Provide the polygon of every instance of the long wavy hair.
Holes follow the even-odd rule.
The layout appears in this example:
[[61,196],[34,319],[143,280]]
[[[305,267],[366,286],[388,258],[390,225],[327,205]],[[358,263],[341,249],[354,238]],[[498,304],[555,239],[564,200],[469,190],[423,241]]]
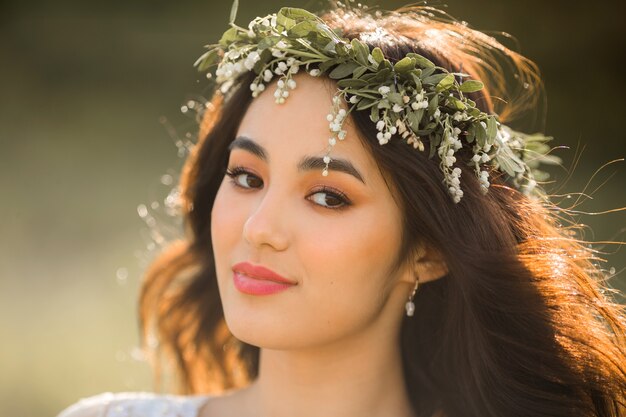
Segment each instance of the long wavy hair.
[[[457,205],[451,201],[443,183],[438,159],[419,152],[406,152],[407,144],[398,139],[380,147],[368,111],[351,114],[364,144],[377,163],[405,216],[399,260],[406,259],[419,244],[426,244],[444,257],[449,272],[443,278],[424,284],[415,296],[416,317],[402,321],[401,334],[404,379],[417,416],[626,416],[626,321],[623,307],[613,299],[603,270],[598,266],[596,252],[582,237],[581,227],[568,220],[567,212],[546,200],[531,199],[508,185],[500,172],[492,172],[489,192],[484,196],[470,167],[459,164],[464,180],[464,197]],[[180,181],[186,238],[172,243],[151,265],[142,284],[139,307],[142,344],[148,346],[152,336],[159,342],[151,357],[167,358],[179,393],[217,393],[247,385],[258,376],[259,348],[237,340],[226,327],[217,284],[211,240],[211,208],[225,173],[230,144],[251,101],[249,86],[254,74],[246,74],[234,85],[235,93],[227,99],[216,92],[202,119],[198,142],[185,164]],[[359,38],[372,48],[378,46],[393,63],[409,52],[417,52],[451,71],[461,70],[484,82],[487,92],[473,97],[483,111],[498,113],[501,120],[509,120],[535,104],[543,89],[536,65],[492,38],[425,6],[407,6],[384,15],[364,9],[350,10],[332,3],[320,16],[347,39]],[[162,371],[161,359],[153,361],[158,382]],[[461,149],[460,156],[471,158],[470,149]],[[509,88],[512,79],[526,88]]]

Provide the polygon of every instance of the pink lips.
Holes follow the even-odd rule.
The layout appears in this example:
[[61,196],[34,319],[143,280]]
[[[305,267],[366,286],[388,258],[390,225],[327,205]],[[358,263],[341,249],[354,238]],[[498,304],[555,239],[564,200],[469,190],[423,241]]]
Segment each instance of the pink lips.
[[235,287],[240,291],[247,294],[256,295],[267,295],[283,291],[297,284],[264,267],[257,265],[253,265],[247,262],[236,263],[232,268],[234,273],[233,278]]

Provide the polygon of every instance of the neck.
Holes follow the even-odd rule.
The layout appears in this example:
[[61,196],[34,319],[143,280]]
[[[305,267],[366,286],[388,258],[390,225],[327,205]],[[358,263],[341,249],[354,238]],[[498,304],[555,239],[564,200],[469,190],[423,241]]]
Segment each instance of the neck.
[[349,338],[330,345],[304,350],[279,350],[261,349],[258,378],[248,389],[248,403],[253,410],[253,415],[261,417],[291,417],[295,415],[302,417],[324,416],[349,417],[363,416],[380,417],[386,416],[409,417],[413,415],[403,378],[402,361],[398,337],[400,327],[388,326],[389,320],[382,320],[365,331]]

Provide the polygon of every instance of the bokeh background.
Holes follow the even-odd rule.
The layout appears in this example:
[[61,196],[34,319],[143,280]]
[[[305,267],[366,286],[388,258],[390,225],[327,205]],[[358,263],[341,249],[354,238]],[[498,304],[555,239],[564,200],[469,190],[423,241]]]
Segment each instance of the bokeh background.
[[[152,390],[151,371],[137,353],[138,334],[136,300],[142,271],[150,255],[149,228],[136,210],[143,204],[157,215],[182,163],[175,142],[193,130],[193,120],[181,114],[181,105],[204,90],[205,81],[192,66],[205,44],[215,42],[227,27],[231,1],[147,0],[97,2],[32,0],[28,2],[0,2],[0,288],[0,416],[53,416],[78,398],[105,391]],[[481,30],[506,31],[516,37],[522,52],[539,64],[547,87],[548,108],[545,131],[556,138],[553,144],[571,147],[555,153],[564,159],[566,169],[551,170],[563,193],[585,191],[594,195],[575,209],[595,213],[626,206],[626,169],[623,161],[602,166],[626,155],[624,120],[626,28],[624,1],[579,2],[556,0],[448,0],[447,12]],[[626,212],[622,211],[598,215],[582,215],[576,220],[589,225],[586,237],[594,241],[625,241]],[[242,0],[236,22],[242,25],[258,15],[272,13],[283,5],[319,9],[319,1]],[[606,252],[603,267],[619,274],[610,285],[625,291],[626,250],[615,245],[598,247]],[[403,1],[363,2],[389,9],[405,5]]]

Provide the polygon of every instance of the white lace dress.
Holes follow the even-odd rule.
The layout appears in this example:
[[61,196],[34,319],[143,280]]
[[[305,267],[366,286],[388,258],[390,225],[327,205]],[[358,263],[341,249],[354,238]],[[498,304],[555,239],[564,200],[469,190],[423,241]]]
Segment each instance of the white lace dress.
[[62,411],[57,417],[198,417],[198,412],[211,397],[206,395],[183,396],[181,395],[159,394],[148,392],[122,392],[116,393],[107,392],[81,399]]

